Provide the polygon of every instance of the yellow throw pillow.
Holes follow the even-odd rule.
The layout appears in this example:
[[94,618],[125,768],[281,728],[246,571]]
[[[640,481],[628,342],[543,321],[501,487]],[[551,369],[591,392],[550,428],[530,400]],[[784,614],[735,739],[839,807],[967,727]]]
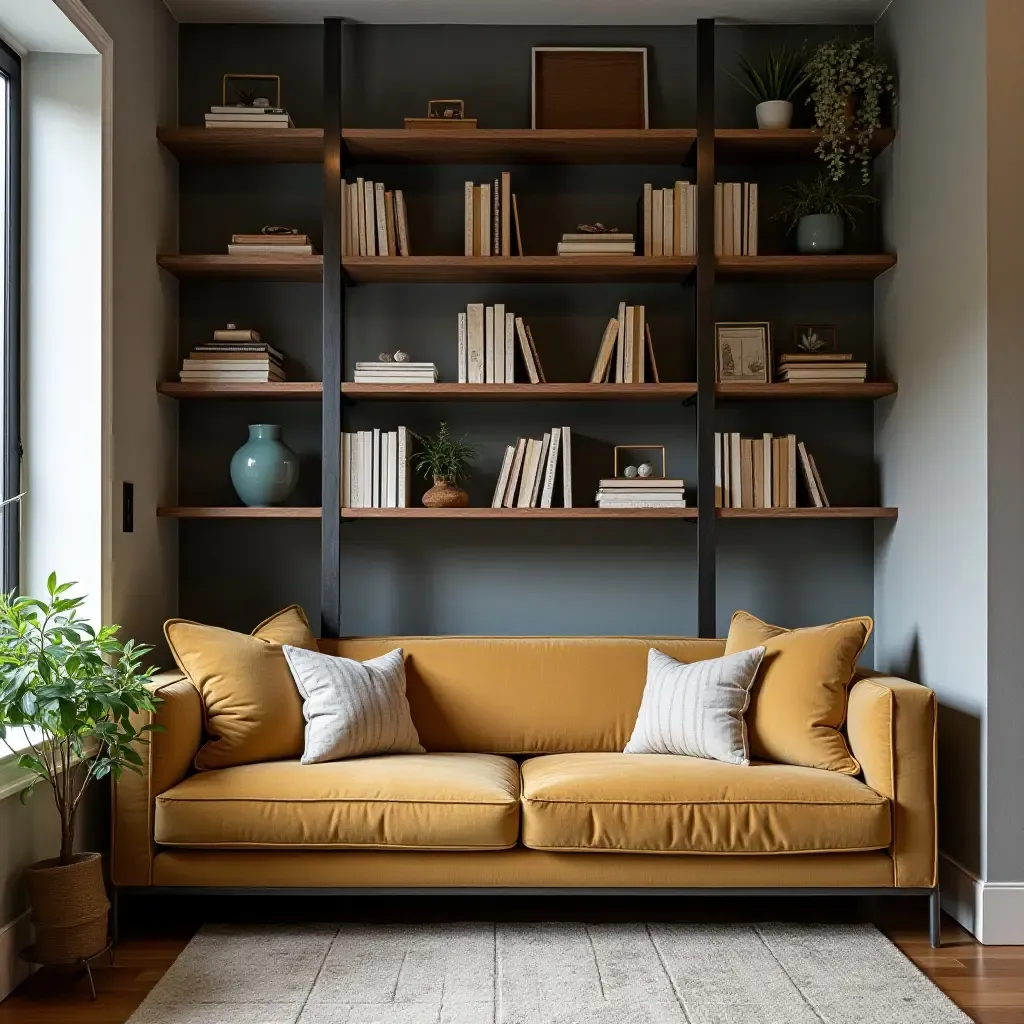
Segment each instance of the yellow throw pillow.
[[851,775],[860,774],[860,765],[850,753],[841,729],[846,717],[847,693],[858,659],[870,636],[874,623],[867,617],[850,619],[822,626],[790,630],[768,624],[741,610],[732,617],[725,656],[762,646],[766,649],[753,689],[747,719],[751,758],[824,769]]
[[304,725],[302,699],[296,687],[282,648],[283,644],[315,651],[318,645],[301,608],[293,604],[263,622],[249,635],[179,619],[168,620],[164,627],[165,636],[179,668],[187,675],[202,697],[207,739],[195,758],[195,767],[200,771],[282,759],[299,758],[303,750]]

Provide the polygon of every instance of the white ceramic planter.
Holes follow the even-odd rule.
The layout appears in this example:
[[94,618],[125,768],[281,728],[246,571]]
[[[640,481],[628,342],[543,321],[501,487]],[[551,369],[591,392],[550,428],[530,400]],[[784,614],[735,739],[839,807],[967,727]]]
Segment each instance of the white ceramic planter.
[[758,128],[764,130],[770,130],[789,129],[793,116],[793,105],[790,101],[778,100],[760,102],[755,109]]

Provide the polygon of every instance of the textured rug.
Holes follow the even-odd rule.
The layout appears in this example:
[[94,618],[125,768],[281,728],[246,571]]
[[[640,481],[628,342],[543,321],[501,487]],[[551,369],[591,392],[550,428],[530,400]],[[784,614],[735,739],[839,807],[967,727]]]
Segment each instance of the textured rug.
[[129,1024],[962,1024],[970,1021],[877,930],[868,925],[542,924],[467,923],[415,925],[204,926],[131,1018]]

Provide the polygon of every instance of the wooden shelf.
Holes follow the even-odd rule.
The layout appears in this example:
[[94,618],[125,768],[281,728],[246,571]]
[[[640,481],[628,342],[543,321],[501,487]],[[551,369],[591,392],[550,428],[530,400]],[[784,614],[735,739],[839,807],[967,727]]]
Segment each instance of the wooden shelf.
[[164,518],[190,519],[321,519],[321,509],[317,507],[277,507],[215,506],[166,506],[157,508],[157,516]]
[[461,130],[347,129],[342,133],[349,160],[361,163],[430,163],[581,164],[683,164],[687,159],[696,139],[696,131],[692,129],[609,130],[493,129]]
[[744,383],[720,384],[716,386],[716,394],[720,399],[735,400],[835,399],[840,400],[874,400],[897,394],[897,385],[890,382],[838,383],[799,383],[777,382],[766,384],[748,384]]
[[717,515],[724,519],[784,519],[797,520],[820,519],[895,519],[898,515],[898,509],[893,507],[867,507],[853,506],[849,507],[769,509],[746,509],[726,508],[717,510]]
[[679,282],[688,278],[695,268],[697,260],[687,257],[588,256],[467,257],[463,256],[363,257],[347,256],[343,261],[344,270],[351,281],[359,283],[466,283],[499,282]]
[[236,256],[224,255],[201,255],[182,254],[178,255],[161,255],[157,257],[159,266],[181,279],[255,280],[289,282],[321,282],[323,274],[323,257],[318,255],[313,256],[281,254]]
[[156,137],[179,161],[192,162],[304,163],[321,163],[323,158],[323,129],[208,129],[204,127],[158,128]]
[[697,519],[697,508],[615,509],[602,509],[594,507],[556,508],[501,508],[481,507],[441,509],[435,508],[413,507],[396,509],[390,508],[343,508],[342,519],[442,519],[447,518],[468,519],[609,519],[644,518]]
[[177,399],[227,399],[300,400],[322,400],[323,386],[321,382],[236,383],[200,383],[164,382],[157,385],[157,393]]
[[[807,160],[817,157],[815,151],[822,134],[816,129],[763,130],[759,129],[716,129],[715,134],[716,161]],[[889,146],[894,139],[894,130],[890,128],[876,131],[872,143],[872,152],[875,156]]]
[[895,266],[896,256],[889,254],[843,255],[772,255],[719,257],[716,262],[716,276],[722,280],[742,280],[755,279],[778,280],[871,280]]
[[347,397],[364,400],[392,400],[537,401],[649,401],[684,400],[696,394],[696,383],[636,384],[549,383],[545,384],[477,384],[455,383],[420,384],[373,384],[344,382],[341,391]]

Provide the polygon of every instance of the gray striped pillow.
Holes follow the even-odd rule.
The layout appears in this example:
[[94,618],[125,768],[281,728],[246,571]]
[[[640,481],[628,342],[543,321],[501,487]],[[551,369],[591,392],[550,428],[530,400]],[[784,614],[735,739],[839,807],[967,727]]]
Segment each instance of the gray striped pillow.
[[647,679],[636,724],[624,752],[628,754],[671,754],[707,758],[740,765],[749,765],[749,749],[744,715],[749,703],[751,687],[766,650],[763,646],[725,657],[688,664],[680,662],[655,649],[649,650]]
[[363,662],[285,645],[283,650],[295,683],[303,699],[303,713],[306,721],[304,750],[300,763],[311,764],[375,754],[425,753],[412,720],[406,693],[403,650],[399,648],[380,657]]

